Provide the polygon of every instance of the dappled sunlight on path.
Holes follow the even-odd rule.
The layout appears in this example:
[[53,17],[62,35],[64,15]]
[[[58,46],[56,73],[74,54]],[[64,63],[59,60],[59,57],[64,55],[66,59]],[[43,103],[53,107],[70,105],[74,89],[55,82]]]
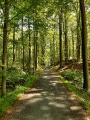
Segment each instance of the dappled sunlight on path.
[[48,69],[42,74],[42,78],[35,84],[31,90],[30,90],[25,94],[20,102],[15,108],[12,112],[7,118],[6,120],[90,120],[86,117],[85,112],[80,104],[72,94],[67,89],[62,82],[61,82],[56,74],[52,72]]

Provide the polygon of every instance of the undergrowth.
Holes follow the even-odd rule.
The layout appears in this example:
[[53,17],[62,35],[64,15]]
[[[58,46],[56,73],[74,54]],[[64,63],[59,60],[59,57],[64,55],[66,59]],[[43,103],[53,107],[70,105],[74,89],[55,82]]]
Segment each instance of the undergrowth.
[[61,72],[61,75],[65,77],[64,78],[68,79],[68,81],[71,81],[75,86],[79,88],[83,88],[83,71],[78,70],[80,71],[78,71],[73,69],[67,69],[69,70],[65,70]]
[[[60,79],[61,80],[62,80],[69,90],[73,92],[79,100],[83,105],[84,107],[87,111],[90,116],[90,93],[86,92],[83,88],[83,74],[82,70],[66,69],[68,70],[58,71],[58,72]],[[53,69],[56,73],[57,70],[56,67],[52,67],[52,71]]]
[[[19,97],[23,95],[26,90],[30,87],[31,87],[32,84],[39,78],[40,74],[39,72],[34,75],[29,75],[21,71],[18,71],[14,70],[10,72],[12,73],[8,75],[8,81],[12,83],[10,84],[15,84],[16,82],[19,83],[15,85],[15,88],[12,92],[12,88],[10,89],[8,89],[8,91],[6,95],[4,97],[0,98],[0,117],[2,117],[5,112],[12,107],[16,100],[18,100]],[[23,84],[21,84],[22,81]]]
[[66,70],[62,72],[61,71],[59,76],[60,78],[68,88],[71,92],[72,91],[81,102],[86,110],[87,110],[87,111],[90,116],[90,93],[89,93],[84,90],[83,89],[83,72],[82,71],[78,71],[71,69],[67,69],[69,70]]

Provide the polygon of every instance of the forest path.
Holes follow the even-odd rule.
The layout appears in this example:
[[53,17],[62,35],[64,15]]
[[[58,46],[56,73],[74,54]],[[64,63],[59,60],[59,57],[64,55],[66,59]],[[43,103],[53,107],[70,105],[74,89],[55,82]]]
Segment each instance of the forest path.
[[89,120],[86,115],[84,110],[80,104],[77,100],[72,94],[73,93],[69,92],[62,82],[61,82],[59,78],[55,73],[48,69],[47,69],[43,72],[42,76],[38,82],[33,86],[31,90],[30,90],[23,96],[21,100],[12,111],[12,113],[4,120]]

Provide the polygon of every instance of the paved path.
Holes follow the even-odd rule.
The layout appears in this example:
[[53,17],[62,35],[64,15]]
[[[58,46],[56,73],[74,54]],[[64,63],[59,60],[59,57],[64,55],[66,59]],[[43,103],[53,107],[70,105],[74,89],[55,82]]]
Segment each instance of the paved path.
[[25,94],[20,102],[14,109],[11,114],[10,114],[6,120],[88,120],[90,119],[86,117],[85,112],[80,104],[72,94],[67,89],[59,79],[57,75],[49,70],[47,68],[43,74],[41,79],[34,85],[32,89]]

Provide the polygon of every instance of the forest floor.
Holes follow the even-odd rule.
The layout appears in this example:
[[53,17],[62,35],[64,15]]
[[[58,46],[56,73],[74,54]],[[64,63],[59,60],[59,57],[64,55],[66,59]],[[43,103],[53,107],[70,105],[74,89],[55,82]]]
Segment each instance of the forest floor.
[[65,86],[60,79],[57,74],[53,72],[49,69],[47,69],[42,73],[42,77],[38,80],[40,81],[36,82],[32,88],[33,89],[28,90],[28,91],[20,100],[16,106],[12,109],[11,113],[5,116],[4,118],[0,119],[1,120],[90,120],[87,115],[84,109],[80,103],[77,99]]

